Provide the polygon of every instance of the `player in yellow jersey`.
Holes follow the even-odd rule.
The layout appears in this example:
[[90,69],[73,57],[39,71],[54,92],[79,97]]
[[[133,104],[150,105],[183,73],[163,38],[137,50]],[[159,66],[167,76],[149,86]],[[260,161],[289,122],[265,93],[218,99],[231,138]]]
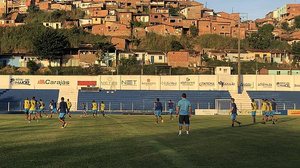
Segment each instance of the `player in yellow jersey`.
[[252,110],[251,115],[253,120],[253,124],[257,123],[256,122],[256,112],[258,108],[258,106],[254,99],[253,98],[251,104]]
[[68,98],[66,104],[67,102],[67,113],[69,117],[70,119],[71,117],[71,115],[70,110],[72,106],[72,104]]
[[36,119],[38,122],[38,119],[36,111],[36,101],[34,96],[30,101],[29,117],[29,122],[30,122],[32,118],[32,114],[33,115],[33,119]]
[[98,112],[98,105],[96,101],[94,99],[92,102],[92,109],[93,117],[95,118],[97,116]]
[[24,100],[24,104],[23,104],[25,116],[26,118],[24,119],[29,120],[29,116],[30,102],[28,97]]
[[42,118],[42,113],[44,113],[48,119],[48,115],[45,111],[45,104],[41,98],[38,103],[39,107],[39,111],[38,109],[39,113],[39,117]]
[[102,100],[100,106],[100,112],[102,113],[103,117],[107,117],[105,115],[105,104]]
[[267,103],[265,99],[262,99],[261,109],[263,117],[263,122],[261,123],[265,124],[267,120],[267,112],[268,108]]

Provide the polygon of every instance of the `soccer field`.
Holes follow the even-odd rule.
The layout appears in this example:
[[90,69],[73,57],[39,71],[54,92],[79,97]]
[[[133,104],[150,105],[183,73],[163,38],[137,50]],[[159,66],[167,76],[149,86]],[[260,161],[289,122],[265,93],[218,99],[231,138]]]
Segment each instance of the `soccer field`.
[[99,117],[95,119],[91,118],[81,118],[75,114],[71,120],[67,118],[68,128],[61,129],[57,119],[43,119],[38,122],[27,123],[22,115],[0,115],[0,167],[71,167],[99,167],[120,168],[135,167],[139,168],[156,167],[212,168],[253,167],[300,167],[300,118],[294,117],[281,117],[276,126],[269,123],[265,125],[260,124],[252,125],[250,116],[238,116],[244,126],[231,128],[229,116],[192,116],[191,121],[191,130],[190,135],[177,136],[177,120],[170,121],[168,117],[164,118],[165,122],[158,125],[154,124],[154,116],[139,116],[111,115],[106,118]]

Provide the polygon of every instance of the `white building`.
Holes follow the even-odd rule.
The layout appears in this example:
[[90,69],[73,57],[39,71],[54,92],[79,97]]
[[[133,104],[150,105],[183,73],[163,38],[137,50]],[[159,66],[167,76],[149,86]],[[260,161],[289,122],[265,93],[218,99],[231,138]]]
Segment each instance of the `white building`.
[[215,70],[215,75],[231,75],[231,73],[232,67],[223,67],[219,66],[221,67],[216,67]]
[[62,29],[62,23],[60,22],[43,22],[43,24],[46,28],[47,27],[55,29]]

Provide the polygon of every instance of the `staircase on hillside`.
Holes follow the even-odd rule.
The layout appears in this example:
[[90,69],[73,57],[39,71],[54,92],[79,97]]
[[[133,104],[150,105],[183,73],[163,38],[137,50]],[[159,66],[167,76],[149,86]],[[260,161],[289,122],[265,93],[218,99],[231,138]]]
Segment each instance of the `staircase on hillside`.
[[77,111],[78,94],[78,90],[73,89],[69,88],[71,89],[60,89],[59,92],[58,103],[60,102],[61,97],[64,97],[65,99],[66,102],[68,98],[72,104],[71,111]]
[[235,91],[229,91],[230,94],[232,98],[234,98],[238,109],[241,110],[250,110],[252,109],[251,104],[251,99],[246,91],[244,91],[240,94],[239,94]]

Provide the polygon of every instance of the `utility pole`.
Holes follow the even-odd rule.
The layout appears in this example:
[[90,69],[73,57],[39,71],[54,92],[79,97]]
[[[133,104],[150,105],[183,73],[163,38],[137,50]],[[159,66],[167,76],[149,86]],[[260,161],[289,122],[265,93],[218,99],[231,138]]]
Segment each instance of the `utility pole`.
[[238,93],[241,93],[241,85],[240,87],[241,81],[241,69],[240,54],[240,47],[241,43],[240,45],[241,42],[240,37],[241,39],[240,35],[240,31],[241,17],[238,21],[238,80],[237,84],[238,86],[237,90],[238,88]]
[[5,14],[6,17],[8,14],[8,0],[6,0],[5,11],[6,9]]

